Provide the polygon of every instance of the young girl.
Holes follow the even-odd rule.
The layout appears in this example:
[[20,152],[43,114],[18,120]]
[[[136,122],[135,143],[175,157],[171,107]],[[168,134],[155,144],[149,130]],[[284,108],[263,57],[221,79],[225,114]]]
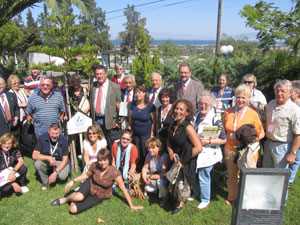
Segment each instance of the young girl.
[[102,129],[97,125],[93,125],[89,127],[87,131],[85,140],[83,142],[83,147],[84,161],[86,166],[85,167],[83,173],[87,172],[90,167],[92,163],[97,161],[97,156],[98,152],[102,149],[106,149],[107,145],[107,142],[103,133]]
[[17,148],[18,144],[18,142],[14,136],[10,133],[7,133],[0,137],[0,147],[1,145],[0,154],[0,170],[1,172],[6,169],[10,170],[8,177],[9,182],[0,187],[0,195],[2,191],[3,192],[7,192],[11,190],[12,187],[15,193],[16,192],[27,193],[29,190],[25,185],[27,170],[20,152]]
[[146,146],[148,149],[148,153],[144,165],[142,169],[142,177],[146,185],[145,187],[145,191],[148,192],[155,192],[159,189],[159,198],[163,198],[166,196],[167,192],[165,187],[164,186],[164,176],[166,172],[169,162],[169,156],[161,151],[162,144],[158,138],[151,138],[146,141]]

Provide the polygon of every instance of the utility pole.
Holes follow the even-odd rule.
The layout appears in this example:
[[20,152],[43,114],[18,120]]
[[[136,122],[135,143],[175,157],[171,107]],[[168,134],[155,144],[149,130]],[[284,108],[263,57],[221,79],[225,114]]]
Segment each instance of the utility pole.
[[219,0],[218,9],[218,13],[217,28],[216,43],[216,52],[215,50],[216,56],[218,56],[220,55],[220,39],[221,29],[221,25],[222,9],[222,0]]

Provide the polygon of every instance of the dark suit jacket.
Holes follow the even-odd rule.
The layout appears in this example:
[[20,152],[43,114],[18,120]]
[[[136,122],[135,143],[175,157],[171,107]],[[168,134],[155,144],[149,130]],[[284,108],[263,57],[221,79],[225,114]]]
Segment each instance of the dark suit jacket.
[[[109,80],[108,79],[109,84],[108,85],[107,95],[105,107],[105,121],[106,129],[108,130],[112,129],[114,124],[117,117],[117,113],[116,102],[121,102],[121,94],[119,85],[118,85],[113,82]],[[98,84],[97,80],[96,82],[93,82],[90,93],[91,117],[92,115],[93,123],[95,120],[95,110],[94,106],[95,96],[95,92]]]
[[11,114],[12,120],[12,121],[7,124],[6,121],[4,113],[3,115],[4,109],[0,113],[0,136],[1,136],[6,133],[10,132],[14,133],[18,132],[20,128],[18,126],[16,127],[11,127],[11,129],[10,130],[10,126],[12,126],[12,122],[14,119],[14,117],[16,117],[20,118],[20,110],[17,102],[17,98],[15,93],[5,92],[5,94],[7,98]]
[[174,88],[175,90],[177,100],[182,98],[185,99],[189,101],[197,108],[198,108],[197,104],[198,104],[201,95],[204,90],[204,87],[202,83],[191,79],[186,89],[184,95],[182,92],[182,83],[181,81],[175,84]]
[[[156,108],[158,108],[162,105],[158,97],[159,93],[155,94],[157,95],[157,97],[153,104],[154,104]],[[153,91],[152,87],[149,88],[148,89],[147,87],[146,92],[148,96],[148,98],[152,92],[152,89]],[[162,86],[160,90],[164,89],[163,88]],[[149,98],[149,100],[149,101],[152,99]]]

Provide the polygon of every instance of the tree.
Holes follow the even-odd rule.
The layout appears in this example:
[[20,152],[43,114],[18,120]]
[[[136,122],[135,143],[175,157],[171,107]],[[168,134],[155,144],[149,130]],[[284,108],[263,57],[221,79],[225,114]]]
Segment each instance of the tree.
[[153,59],[151,59],[149,45],[149,39],[143,24],[143,22],[141,22],[139,29],[139,35],[140,37],[137,43],[137,50],[136,57],[133,61],[132,68],[132,73],[136,76],[136,80],[138,84],[142,84],[146,86],[151,86],[151,73],[154,72],[161,72],[161,65],[157,52],[154,54]]
[[[124,16],[126,16],[127,20],[127,22],[122,26],[125,26],[125,31],[120,32],[118,38],[122,40],[121,45],[121,53],[122,55],[135,54],[137,43],[140,38],[139,30],[140,28],[140,24],[146,25],[146,18],[140,18],[140,13],[136,11],[134,5],[130,6],[131,5],[127,5],[127,7],[124,11]],[[146,36],[147,34],[148,41],[151,39],[149,35],[149,32],[144,28]]]
[[260,47],[265,51],[263,52],[270,50],[270,48],[275,46],[277,40],[284,40],[286,44],[292,48],[294,53],[296,54],[299,52],[300,44],[300,0],[292,0],[294,7],[288,12],[283,12],[273,5],[275,3],[267,3],[263,1],[260,1],[254,5],[256,6],[247,5],[240,11],[240,15],[247,19],[246,25],[258,31],[257,38],[261,42]]
[[166,60],[179,57],[180,55],[180,48],[177,46],[173,44],[172,39],[171,41],[170,39],[165,42],[163,42],[158,45],[158,49],[160,56],[161,56]]
[[105,12],[103,12],[101,8],[97,7],[96,8],[96,4],[93,0],[92,6],[90,12],[90,20],[85,17],[81,15],[79,15],[79,24],[82,25],[87,25],[91,26],[89,32],[80,32],[78,35],[79,43],[85,43],[86,39],[88,38],[90,43],[99,46],[101,50],[108,50],[113,48],[113,44],[109,41],[109,37],[110,37],[108,33],[109,29],[109,27],[106,22],[105,16]]
[[[27,8],[31,6],[34,6],[34,4],[39,2],[42,0],[1,0],[0,3],[0,27],[4,25],[6,23],[12,18],[20,13]],[[65,4],[73,4],[78,7],[85,16],[89,17],[89,13],[90,5],[91,0],[44,0],[44,1],[51,10],[53,14],[57,13],[59,8],[64,8]]]

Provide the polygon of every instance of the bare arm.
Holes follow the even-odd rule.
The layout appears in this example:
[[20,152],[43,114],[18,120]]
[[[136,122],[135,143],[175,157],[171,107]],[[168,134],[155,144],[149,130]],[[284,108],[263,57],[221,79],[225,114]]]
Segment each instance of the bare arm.
[[11,182],[13,182],[15,179],[16,178],[15,175],[19,169],[20,169],[23,164],[24,166],[24,162],[23,158],[20,158],[19,157],[18,162],[11,172],[9,173],[8,180]]
[[149,167],[149,161],[147,156],[144,164],[144,165],[142,169],[142,177],[144,181],[146,184],[150,184],[150,180],[148,175],[147,172],[147,171]]
[[202,145],[200,139],[199,139],[195,130],[193,126],[192,125],[188,125],[186,128],[186,132],[187,136],[193,145],[194,146],[192,150],[193,151],[192,153],[192,157],[193,157],[199,154],[202,150]]
[[88,169],[89,169],[90,165],[90,162],[88,150],[84,149],[83,148],[84,160],[85,164]]
[[131,209],[135,210],[135,211],[143,209],[145,209],[141,206],[134,206],[132,203],[131,198],[128,192],[125,187],[123,180],[121,176],[118,176],[115,180],[118,186],[123,193],[127,201],[127,202]]
[[32,157],[33,160],[48,161],[51,163],[50,161],[55,160],[50,156],[41,154],[39,151],[35,150],[33,150]]
[[289,154],[287,154],[286,158],[286,162],[289,164],[293,164],[295,161],[296,155],[292,153],[294,152],[291,151],[299,152],[298,151],[300,147],[300,135],[298,134],[299,135],[295,135],[295,137],[294,137],[292,146],[291,150]]
[[154,137],[154,132],[156,120],[156,115],[155,111],[153,112],[151,112],[150,115],[152,121],[151,132],[150,137]]
[[31,94],[29,89],[24,89],[24,91],[27,97],[29,97]]

